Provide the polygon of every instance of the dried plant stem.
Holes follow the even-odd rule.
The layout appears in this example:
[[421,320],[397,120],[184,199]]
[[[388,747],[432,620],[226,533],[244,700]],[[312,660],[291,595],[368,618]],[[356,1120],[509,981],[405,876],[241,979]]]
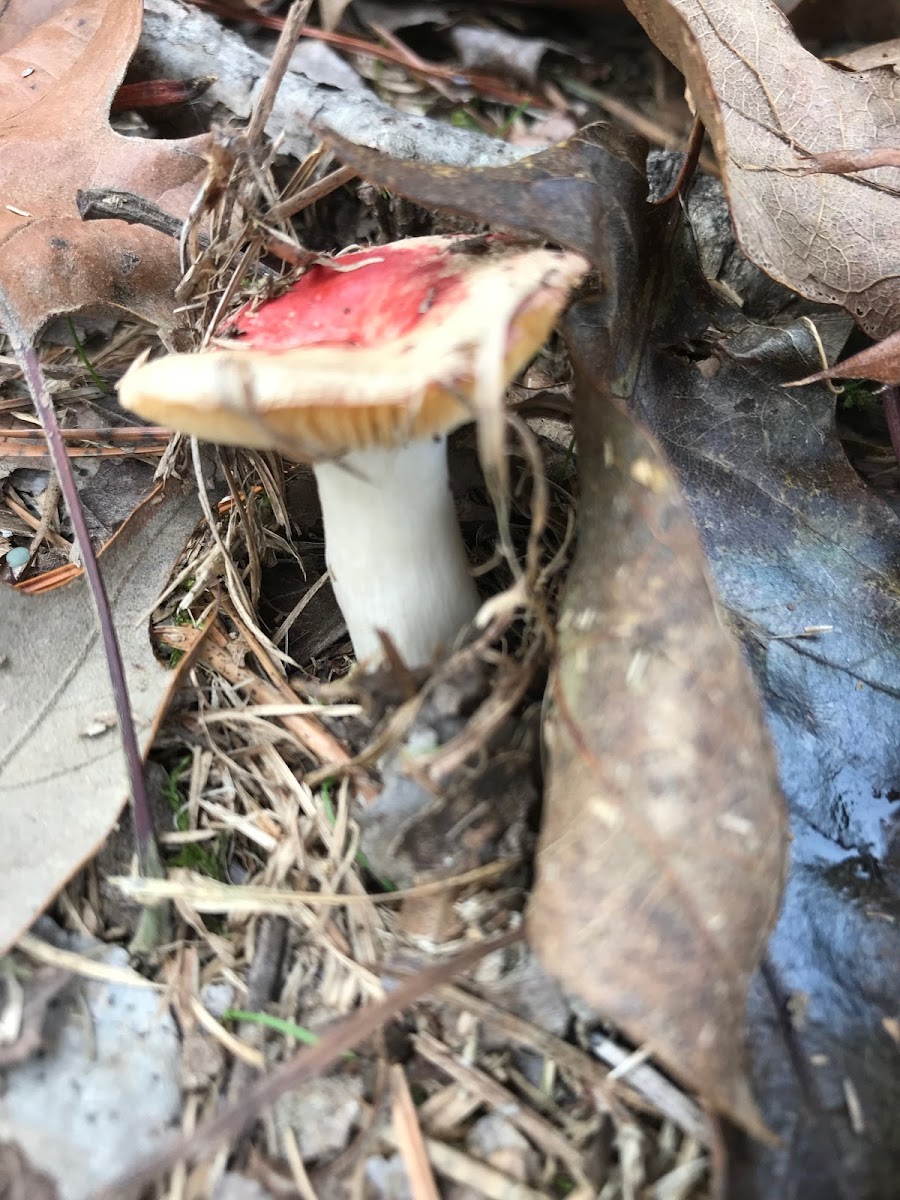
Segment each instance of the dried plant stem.
[[271,115],[277,93],[295,47],[303,30],[304,23],[311,7],[312,0],[295,0],[284,20],[266,79],[254,105],[246,133],[247,144],[253,146],[259,142]]
[[42,511],[39,523],[29,546],[29,554],[34,555],[49,532],[50,532],[62,491],[57,475],[54,471],[49,477],[46,490],[42,499]]
[[[287,930],[287,923],[284,917],[265,915],[260,920],[257,927],[254,952],[247,978],[248,992],[243,1002],[245,1008],[251,1010],[264,1008],[272,998],[283,963]],[[256,1073],[246,1060],[238,1060],[234,1066],[228,1086],[228,1101],[234,1103],[251,1083]],[[238,1036],[244,1041],[258,1049],[265,1038],[263,1027],[244,1021],[238,1028]]]
[[900,387],[893,385],[888,385],[884,389],[882,394],[885,414],[890,438],[895,455],[900,463]]
[[146,877],[162,877],[163,873],[155,838],[141,755],[133,720],[124,666],[107,593],[86,525],[84,514],[54,408],[34,346],[21,332],[15,315],[0,300],[0,315],[14,355],[20,366],[46,437],[50,454],[68,510],[95,606],[108,665],[130,785],[132,814],[139,869]]
[[394,1135],[416,1200],[440,1200],[440,1194],[437,1189],[418,1117],[403,1067],[395,1063],[390,1069],[393,1094],[392,1110]]
[[266,214],[266,221],[271,224],[287,220],[301,211],[322,199],[353,179],[357,177],[357,172],[353,167],[340,166],[318,181],[305,187],[300,191],[274,205]]

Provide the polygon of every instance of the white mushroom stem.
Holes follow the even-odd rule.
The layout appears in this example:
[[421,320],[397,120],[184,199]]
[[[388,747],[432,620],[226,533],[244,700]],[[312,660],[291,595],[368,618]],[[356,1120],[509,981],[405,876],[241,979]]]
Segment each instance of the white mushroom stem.
[[459,632],[475,615],[479,604],[449,487],[445,437],[415,441],[396,449],[368,449],[351,452],[339,461],[314,465],[325,528],[326,556],[337,601],[346,620],[357,660],[372,665],[384,656],[378,629],[388,633],[407,665],[414,667],[430,663],[441,649],[448,649]]

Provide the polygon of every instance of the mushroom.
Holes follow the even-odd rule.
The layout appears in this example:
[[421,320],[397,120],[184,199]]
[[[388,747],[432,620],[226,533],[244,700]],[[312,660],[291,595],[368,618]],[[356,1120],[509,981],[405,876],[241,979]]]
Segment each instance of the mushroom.
[[472,240],[460,235],[417,238],[348,253],[311,268],[281,297],[241,310],[227,328],[239,342],[201,355],[175,354],[134,367],[119,384],[120,403],[148,420],[212,441],[280,451],[288,457],[312,462],[319,491],[332,584],[359,661],[373,663],[383,655],[382,630],[410,666],[427,665],[473,617],[479,605],[449,487],[446,434],[475,417],[473,403],[485,385],[502,390],[544,343],[570,292],[588,268],[576,253],[516,246],[498,238]]

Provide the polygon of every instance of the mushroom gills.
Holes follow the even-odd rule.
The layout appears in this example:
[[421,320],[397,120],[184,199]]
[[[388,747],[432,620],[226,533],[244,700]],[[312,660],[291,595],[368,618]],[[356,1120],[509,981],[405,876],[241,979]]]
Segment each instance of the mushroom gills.
[[413,441],[394,449],[372,448],[351,451],[339,460],[314,464],[324,523],[327,561],[336,598],[344,616],[357,659],[371,667],[384,656],[379,630],[386,632],[409,667],[425,666],[450,646],[462,628],[472,620],[480,604],[470,569],[449,485],[445,436]]

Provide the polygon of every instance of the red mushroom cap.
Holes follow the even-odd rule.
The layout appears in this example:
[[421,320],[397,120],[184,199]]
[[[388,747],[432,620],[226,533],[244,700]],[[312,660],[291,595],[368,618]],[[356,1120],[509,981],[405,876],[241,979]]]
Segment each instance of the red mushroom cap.
[[198,355],[173,355],[135,367],[119,384],[121,404],[147,419],[213,441],[277,450],[297,459],[332,458],[363,447],[390,446],[446,432],[474,417],[473,400],[485,349],[502,359],[496,377],[504,385],[524,366],[546,339],[571,290],[588,270],[586,261],[574,253],[516,246],[499,240],[487,242],[487,253],[464,253],[464,235],[411,239],[337,257],[332,264],[313,267],[279,298],[242,310],[227,328],[239,336],[233,347]]

